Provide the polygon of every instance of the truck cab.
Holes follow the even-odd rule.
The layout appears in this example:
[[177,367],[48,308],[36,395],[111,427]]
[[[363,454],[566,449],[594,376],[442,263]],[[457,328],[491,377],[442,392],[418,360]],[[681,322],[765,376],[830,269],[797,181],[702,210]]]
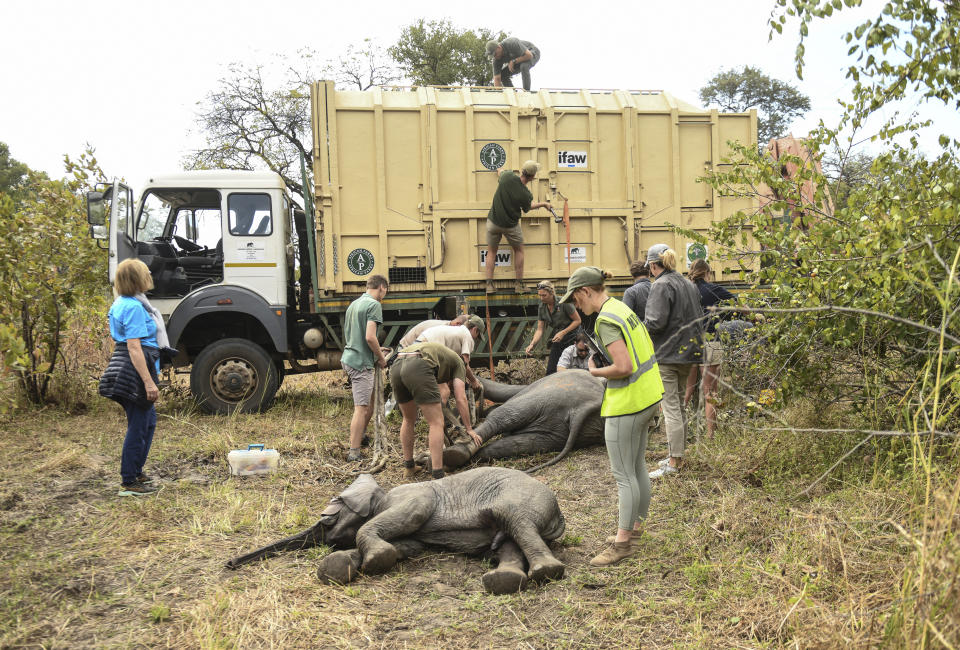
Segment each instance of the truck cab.
[[152,274],[154,288],[146,295],[165,318],[171,346],[180,351],[173,364],[176,368],[192,364],[191,387],[204,409],[213,412],[267,408],[283,373],[283,360],[287,355],[287,312],[292,306],[294,262],[290,233],[294,207],[281,177],[272,173],[221,170],[184,172],[151,178],[136,203],[131,189],[120,182],[88,195],[88,219],[93,237],[109,242],[109,278],[112,284],[118,262],[134,256],[144,262]]

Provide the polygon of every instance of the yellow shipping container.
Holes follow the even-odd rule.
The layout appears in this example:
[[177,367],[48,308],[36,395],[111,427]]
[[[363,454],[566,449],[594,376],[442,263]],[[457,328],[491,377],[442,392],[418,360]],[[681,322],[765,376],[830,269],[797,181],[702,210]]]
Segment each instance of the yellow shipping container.
[[[672,225],[704,232],[713,221],[755,204],[751,199],[722,196],[698,178],[722,167],[729,140],[756,144],[756,112],[729,114],[699,109],[661,91],[542,90],[532,93],[513,89],[436,87],[340,91],[328,80],[312,85],[315,193],[318,218],[317,255],[321,290],[354,292],[370,273],[388,275],[394,291],[481,289],[484,278],[485,221],[497,183],[497,165],[516,170],[527,158],[540,162],[542,171],[530,186],[536,201],[550,200],[560,214],[565,196],[570,212],[570,266],[595,265],[629,278],[629,264],[654,243],[668,243],[683,259],[691,242],[667,229]],[[521,220],[525,241],[525,279],[565,280],[568,276],[566,229],[545,210],[534,210]],[[721,280],[756,262],[752,260],[725,260],[711,243],[706,251]],[[509,249],[504,240],[499,251],[495,280],[514,279]]]

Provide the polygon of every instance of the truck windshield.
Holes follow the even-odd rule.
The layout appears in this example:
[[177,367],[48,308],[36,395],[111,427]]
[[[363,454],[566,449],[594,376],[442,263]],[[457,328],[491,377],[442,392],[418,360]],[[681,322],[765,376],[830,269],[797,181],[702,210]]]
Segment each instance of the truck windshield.
[[143,198],[137,223],[138,241],[150,241],[162,237],[171,209],[171,203],[160,197],[157,193],[149,192]]

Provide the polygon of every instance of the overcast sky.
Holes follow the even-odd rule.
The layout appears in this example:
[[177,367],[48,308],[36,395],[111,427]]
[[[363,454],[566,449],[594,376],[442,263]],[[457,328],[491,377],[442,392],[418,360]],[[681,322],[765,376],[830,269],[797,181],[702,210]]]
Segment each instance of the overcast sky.
[[[708,0],[503,3],[454,1],[413,3],[375,0],[344,2],[167,0],[163,2],[79,2],[40,0],[0,2],[0,22],[5,28],[0,44],[0,62],[4,90],[0,108],[0,140],[8,143],[15,158],[57,177],[63,176],[63,154],[79,155],[87,141],[95,146],[100,163],[109,174],[125,176],[137,189],[150,174],[180,169],[182,157],[201,142],[194,132],[196,105],[218,82],[230,62],[265,63],[308,46],[330,59],[367,37],[386,48],[396,40],[402,27],[419,18],[448,18],[460,26],[498,28],[538,45],[543,58],[533,71],[533,87],[578,88],[663,89],[698,106],[698,91],[719,69],[754,64],[771,76],[792,82],[812,99],[810,116],[792,126],[796,135],[804,134],[822,118],[830,125],[838,119],[837,99],[847,96],[845,31],[878,12],[881,2],[865,0],[866,9],[842,12],[831,20],[813,25],[808,43],[805,80],[797,81],[794,71],[795,28],[769,42],[767,21],[773,0]],[[936,133],[960,133],[960,119],[952,109],[924,107],[923,112],[937,119]],[[935,154],[935,134],[924,138],[924,149]]]

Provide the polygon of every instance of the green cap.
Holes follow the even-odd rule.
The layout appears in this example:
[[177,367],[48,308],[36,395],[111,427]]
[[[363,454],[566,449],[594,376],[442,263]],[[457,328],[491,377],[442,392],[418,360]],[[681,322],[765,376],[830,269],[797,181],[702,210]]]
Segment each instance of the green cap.
[[566,292],[560,300],[561,304],[571,301],[574,290],[584,287],[590,287],[604,284],[604,275],[602,270],[596,267],[590,266],[584,266],[576,270],[569,279]]
[[484,322],[482,318],[475,314],[469,316],[466,325],[474,327],[479,331],[479,338],[483,339],[485,332],[485,326]]

